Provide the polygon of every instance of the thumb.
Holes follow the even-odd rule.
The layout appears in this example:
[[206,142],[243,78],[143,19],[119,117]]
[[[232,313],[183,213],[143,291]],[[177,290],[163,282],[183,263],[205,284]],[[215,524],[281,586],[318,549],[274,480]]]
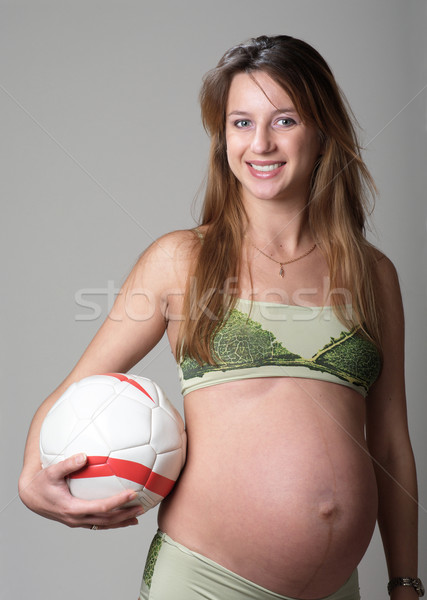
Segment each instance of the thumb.
[[86,464],[87,460],[87,456],[83,453],[79,453],[68,458],[60,462],[55,465],[56,475],[61,478],[65,477],[69,474],[82,468]]

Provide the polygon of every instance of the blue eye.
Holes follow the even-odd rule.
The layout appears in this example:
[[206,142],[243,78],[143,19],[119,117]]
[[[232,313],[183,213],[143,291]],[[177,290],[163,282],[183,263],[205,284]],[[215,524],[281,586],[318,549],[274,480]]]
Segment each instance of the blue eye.
[[277,120],[277,124],[278,124],[283,127],[290,127],[296,124],[296,121],[293,119],[284,117]]
[[234,125],[239,128],[245,128],[250,126],[251,125],[251,121],[246,119],[242,119],[234,122]]

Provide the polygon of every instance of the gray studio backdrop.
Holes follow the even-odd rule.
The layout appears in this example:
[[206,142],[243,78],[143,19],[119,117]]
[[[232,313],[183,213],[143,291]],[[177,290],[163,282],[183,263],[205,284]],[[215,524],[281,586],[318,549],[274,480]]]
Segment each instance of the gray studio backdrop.
[[[193,203],[205,173],[208,143],[200,122],[197,98],[202,76],[230,46],[254,35],[284,33],[300,37],[317,47],[330,63],[360,122],[365,155],[380,191],[373,221],[372,240],[394,260],[401,278],[407,321],[407,383],[410,426],[420,479],[420,574],[427,578],[426,400],[424,383],[426,364],[426,101],[426,3],[420,0],[377,0],[269,0],[93,1],[0,1],[0,110],[2,307],[1,396],[0,599],[12,600],[136,599],[146,552],[155,529],[155,511],[141,518],[139,526],[123,530],[97,533],[70,529],[32,514],[21,504],[16,491],[27,427],[38,404],[67,375],[106,315],[116,292],[141,251],[164,231],[193,226],[192,208],[196,213],[201,201]],[[182,410],[175,366],[165,340],[134,371],[159,381],[178,408]],[[377,532],[359,570],[364,600],[386,599],[387,573]]]

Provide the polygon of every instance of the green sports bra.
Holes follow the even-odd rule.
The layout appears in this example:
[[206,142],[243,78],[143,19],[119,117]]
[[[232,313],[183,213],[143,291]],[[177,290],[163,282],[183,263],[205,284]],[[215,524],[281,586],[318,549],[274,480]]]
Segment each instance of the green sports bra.
[[178,366],[183,395],[200,388],[243,379],[266,377],[292,377],[316,379],[343,385],[355,390],[365,398],[370,387],[378,377],[381,369],[380,355],[375,345],[358,333],[358,327],[348,331],[338,319],[330,306],[320,307],[305,307],[239,299],[221,328],[214,337],[213,347],[217,365],[200,364],[186,355]]

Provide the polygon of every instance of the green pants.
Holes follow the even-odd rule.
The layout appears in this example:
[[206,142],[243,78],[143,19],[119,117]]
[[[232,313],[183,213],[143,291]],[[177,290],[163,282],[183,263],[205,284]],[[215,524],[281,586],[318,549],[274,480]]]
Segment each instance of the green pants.
[[[154,538],[150,548],[144,572],[139,600],[298,600],[274,593],[232,572],[211,560],[190,550],[174,541],[167,535],[159,531]],[[338,591],[321,600],[360,600],[357,570],[355,570],[347,582]]]

